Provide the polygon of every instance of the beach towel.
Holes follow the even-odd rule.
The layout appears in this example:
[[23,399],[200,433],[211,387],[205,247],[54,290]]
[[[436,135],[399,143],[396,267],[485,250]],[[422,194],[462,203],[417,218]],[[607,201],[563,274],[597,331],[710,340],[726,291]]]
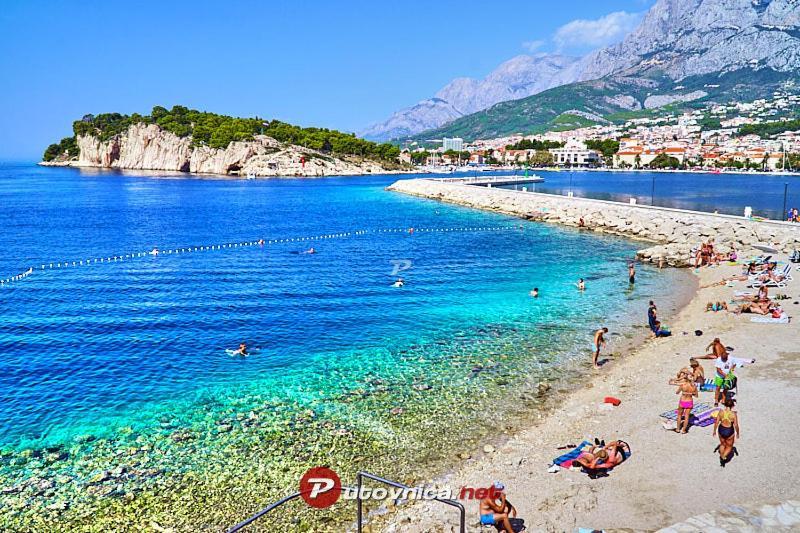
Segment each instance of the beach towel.
[[785,313],[783,313],[780,318],[776,318],[768,316],[755,316],[751,317],[751,322],[757,323],[774,324],[790,324],[790,317]]
[[713,379],[708,378],[705,381],[699,388],[699,391],[704,392],[706,392],[715,391],[716,387]]
[[560,466],[564,468],[571,468],[572,462],[578,458],[582,452],[582,450],[588,446],[592,446],[592,443],[584,440],[583,442],[568,452],[554,459],[552,463],[556,465]]
[[[701,402],[694,405],[694,406],[691,412],[689,422],[691,426],[705,427],[714,423],[712,414],[713,415],[719,408],[705,402]],[[669,420],[676,421],[677,419],[677,409],[673,409],[660,414],[661,417]]]

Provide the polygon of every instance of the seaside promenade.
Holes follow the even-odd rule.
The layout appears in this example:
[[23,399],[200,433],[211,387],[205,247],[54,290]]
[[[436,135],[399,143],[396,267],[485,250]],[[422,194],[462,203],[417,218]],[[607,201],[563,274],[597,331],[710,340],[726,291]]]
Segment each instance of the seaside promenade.
[[[786,452],[795,448],[800,424],[800,412],[792,407],[800,394],[800,331],[797,326],[800,296],[800,272],[792,265],[794,281],[770,290],[770,296],[785,295],[782,306],[790,321],[764,321],[754,315],[705,311],[709,302],[729,302],[748,288],[749,281],[718,282],[741,273],[741,265],[722,264],[693,270],[697,282],[689,302],[674,316],[660,316],[674,334],[667,338],[650,338],[634,350],[611,353],[608,364],[591,373],[583,386],[572,392],[557,407],[531,420],[528,428],[504,441],[491,441],[433,483],[440,486],[487,486],[498,479],[505,484],[508,497],[531,531],[573,531],[577,530],[698,532],[727,531],[795,531],[800,523],[800,490],[796,485],[800,467]],[[525,216],[546,207],[544,221],[576,225],[578,218],[594,212],[596,230],[632,236],[671,245],[679,244],[676,234],[686,228],[681,246],[692,247],[711,237],[724,245],[740,245],[740,259],[749,255],[751,244],[770,243],[781,249],[775,258],[786,262],[788,249],[797,245],[800,231],[784,224],[749,221],[732,217],[675,212],[668,220],[663,210],[572,199],[414,180],[394,184],[390,189],[446,201]],[[713,338],[718,336],[734,357],[757,359],[755,364],[738,370],[737,406],[742,436],[735,441],[739,455],[721,469],[712,427],[691,427],[687,435],[665,430],[660,414],[677,406],[676,388],[668,383],[692,356],[703,355]],[[632,456],[605,477],[593,480],[575,469],[549,468],[564,447],[597,437],[608,442],[619,439],[631,444]],[[433,532],[456,531],[446,511],[425,502],[408,505],[375,521],[375,530]],[[679,229],[667,243],[663,234],[634,233],[629,227],[648,219],[668,221]],[[468,531],[479,531],[477,504],[468,509]],[[636,296],[642,308],[642,325],[646,324],[647,295]],[[696,402],[714,403],[714,392],[701,392]],[[670,263],[686,265],[692,256],[675,254]],[[627,214],[621,226],[604,222],[623,212]],[[707,377],[714,375],[714,362],[701,360]],[[622,401],[617,408],[603,402],[608,395]],[[692,228],[699,221],[709,230]],[[620,285],[626,284],[621,272]]]

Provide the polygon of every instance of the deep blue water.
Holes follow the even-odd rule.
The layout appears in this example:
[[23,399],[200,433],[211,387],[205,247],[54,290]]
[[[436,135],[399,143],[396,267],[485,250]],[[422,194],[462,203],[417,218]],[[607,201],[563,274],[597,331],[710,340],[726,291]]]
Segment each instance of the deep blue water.
[[556,171],[532,171],[546,180],[541,184],[529,185],[529,190],[545,193],[565,195],[571,190],[575,196],[627,203],[634,196],[639,204],[650,205],[651,201],[658,206],[709,212],[718,211],[726,214],[743,215],[745,206],[751,206],[755,215],[775,219],[783,219],[784,192],[786,196],[787,208],[800,207],[800,175],[737,174],[633,172]]
[[[635,291],[627,289],[626,262],[638,247],[634,243],[408,197],[383,190],[397,177],[249,180],[129,174],[52,168],[6,163],[0,166],[0,226],[3,230],[0,279],[34,267],[32,276],[0,287],[0,445],[67,440],[88,432],[101,433],[117,426],[148,427],[170,406],[191,414],[193,405],[211,399],[230,409],[249,394],[288,399],[297,404],[365,382],[367,374],[413,383],[436,358],[458,357],[444,339],[466,339],[457,349],[471,357],[483,342],[498,350],[497,336],[509,331],[503,354],[527,373],[572,358],[584,362],[592,329],[603,323],[618,331],[641,319],[640,299],[668,295],[672,277],[642,267]],[[169,254],[168,250],[219,244],[361,232],[347,237]],[[261,351],[245,359],[226,354],[243,340]],[[100,263],[93,259],[142,253],[158,246],[162,254]],[[390,287],[399,260],[408,285],[400,289]],[[589,291],[578,295],[573,286],[578,277],[587,277]],[[50,263],[83,261],[91,264],[49,269]],[[416,349],[423,354],[410,362],[398,355]],[[527,292],[538,285],[543,297],[533,301]],[[318,254],[297,254],[312,245]],[[465,378],[461,369],[452,383]],[[446,384],[449,375],[435,376]]]

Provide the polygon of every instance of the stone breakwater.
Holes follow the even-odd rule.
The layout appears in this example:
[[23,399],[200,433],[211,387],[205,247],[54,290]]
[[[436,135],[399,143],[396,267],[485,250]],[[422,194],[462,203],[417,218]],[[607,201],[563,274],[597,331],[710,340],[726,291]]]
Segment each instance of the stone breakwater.
[[371,173],[385,173],[386,169],[375,161],[355,159],[347,160],[295,145],[281,143],[272,137],[258,135],[251,141],[232,142],[224,149],[217,149],[206,146],[192,146],[192,137],[180,137],[153,124],[135,124],[123,133],[105,141],[93,136],[77,136],[77,142],[81,155],[75,160],[39,164],[47,166],[63,166],[108,168],[138,170],[158,170],[216,174],[230,174],[264,176],[293,176],[312,177],[336,175],[355,175]]
[[526,219],[578,227],[583,217],[585,229],[642,240],[653,244],[637,253],[639,260],[679,267],[694,265],[693,248],[703,241],[713,237],[719,250],[724,252],[733,248],[742,253],[750,253],[755,245],[768,245],[786,254],[800,247],[800,226],[779,222],[757,221],[739,217],[633,205],[604,201],[467,185],[451,180],[413,179],[396,181],[388,190],[465,206],[515,215]]

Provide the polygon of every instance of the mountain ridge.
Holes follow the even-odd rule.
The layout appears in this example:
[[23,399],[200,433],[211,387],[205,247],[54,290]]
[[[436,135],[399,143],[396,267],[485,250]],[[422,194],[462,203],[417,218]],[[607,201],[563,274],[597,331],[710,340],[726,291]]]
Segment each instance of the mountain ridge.
[[784,84],[800,82],[800,0],[658,0],[645,16],[639,26],[621,42],[593,52],[567,67],[554,77],[554,82],[578,79],[525,98],[499,103],[485,110],[458,118],[436,129],[425,131],[413,137],[418,140],[446,136],[463,136],[469,140],[516,133],[534,133],[546,130],[564,109],[564,101],[569,99],[571,91],[578,110],[603,116],[673,104],[712,100],[721,102],[736,98],[752,99],[763,96]]

